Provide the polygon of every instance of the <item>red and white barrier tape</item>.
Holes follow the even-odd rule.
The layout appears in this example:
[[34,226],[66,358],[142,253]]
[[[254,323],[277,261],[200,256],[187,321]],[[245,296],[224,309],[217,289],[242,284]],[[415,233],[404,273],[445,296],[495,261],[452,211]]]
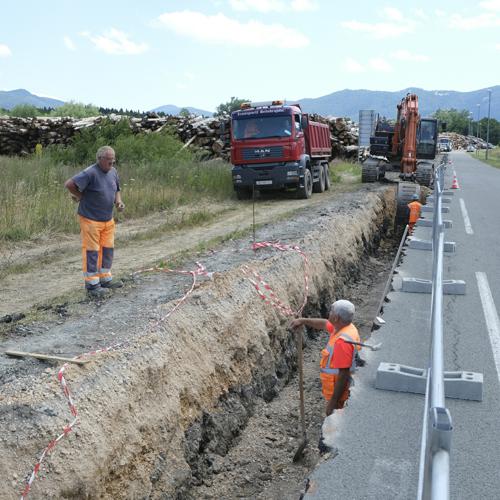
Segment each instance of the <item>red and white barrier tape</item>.
[[[63,427],[63,431],[60,435],[48,443],[48,444],[41,454],[29,478],[26,483],[23,491],[21,495],[21,500],[26,498],[39,471],[43,462],[48,454],[52,451],[61,440],[68,435],[79,422],[79,420],[77,408],[72,398],[70,390],[64,377],[64,373],[69,364],[66,363],[59,369],[57,377],[67,401],[71,414],[74,418],[70,423]],[[116,344],[116,345],[101,349],[82,354],[75,357],[72,359],[80,359],[105,352],[108,352],[122,346],[124,344]]]
[[174,270],[167,268],[159,267],[155,267],[141,270],[137,271],[134,275],[147,272],[159,271],[164,272],[168,272],[185,275],[191,275],[193,280],[190,288],[178,302],[166,315],[162,316],[159,320],[155,320],[154,323],[158,324],[162,322],[174,313],[180,306],[186,300],[196,287],[196,276],[206,276],[212,278],[214,272],[207,272],[205,267],[200,263],[196,261],[197,269],[194,271],[178,270]]
[[[30,491],[33,483],[39,472],[42,464],[46,457],[64,437],[68,435],[79,422],[78,412],[67,383],[64,377],[65,370],[68,366],[67,362],[59,369],[57,377],[67,401],[70,412],[74,419],[67,425],[63,428],[63,432],[49,443],[43,451],[34,467],[21,495],[21,500],[25,499]],[[196,271],[173,270],[166,268],[155,267],[138,271],[134,274],[157,271],[168,272],[192,276],[193,280],[192,284],[190,288],[179,301],[172,310],[155,322],[158,324],[173,314],[189,296],[195,288],[196,284],[196,276],[207,276],[211,278],[214,274],[211,272],[207,272],[204,266],[200,263],[196,262],[197,267]],[[124,343],[96,350],[76,356],[74,359],[80,359],[105,352],[111,351],[123,346]]]
[[[300,254],[304,262],[304,298],[302,304],[296,312],[288,305],[279,299],[269,284],[254,270],[246,266],[242,267],[243,272],[246,276],[264,302],[274,307],[284,315],[290,317],[296,317],[301,316],[303,310],[307,302],[309,290],[309,275],[307,255],[298,247],[277,242],[275,243],[266,241],[252,244],[252,249],[256,250],[262,248],[270,247],[282,251],[295,251]],[[253,279],[250,275],[253,275]]]

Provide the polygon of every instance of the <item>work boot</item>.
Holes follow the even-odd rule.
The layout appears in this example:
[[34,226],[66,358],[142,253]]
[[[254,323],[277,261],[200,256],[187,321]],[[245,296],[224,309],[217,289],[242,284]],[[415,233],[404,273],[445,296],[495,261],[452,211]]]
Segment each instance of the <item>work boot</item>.
[[123,282],[119,280],[108,280],[110,281],[106,281],[100,282],[100,286],[103,288],[108,289],[115,289],[123,287]]
[[88,294],[91,298],[101,299],[99,298],[104,298],[110,294],[110,291],[100,286],[96,286],[98,287],[86,289]]

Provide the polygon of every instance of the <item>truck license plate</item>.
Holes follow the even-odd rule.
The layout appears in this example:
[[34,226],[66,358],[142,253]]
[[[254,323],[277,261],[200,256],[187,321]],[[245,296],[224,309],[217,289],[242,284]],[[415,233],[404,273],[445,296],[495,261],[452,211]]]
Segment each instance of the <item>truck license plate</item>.
[[261,181],[256,181],[256,185],[272,185],[272,180],[259,180]]

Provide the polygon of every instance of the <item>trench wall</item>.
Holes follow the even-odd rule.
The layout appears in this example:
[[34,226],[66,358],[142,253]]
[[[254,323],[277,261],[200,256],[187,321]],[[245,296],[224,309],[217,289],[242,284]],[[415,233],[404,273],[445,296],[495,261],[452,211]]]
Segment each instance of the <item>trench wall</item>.
[[[185,498],[190,486],[210,474],[213,454],[224,455],[252,413],[254,398],[273,399],[295,370],[295,346],[287,327],[287,319],[261,299],[243,275],[239,266],[205,281],[184,304],[160,328],[144,325],[146,334],[133,344],[118,351],[99,356],[85,368],[68,370],[67,381],[78,400],[81,422],[76,431],[61,443],[47,461],[41,474],[47,478],[36,482],[29,498]],[[383,188],[354,197],[345,208],[317,219],[315,224],[304,228],[303,240],[295,242],[308,254],[310,286],[306,315],[324,314],[326,304],[343,297],[346,287],[361,271],[360,256],[373,251],[392,226],[395,207],[393,188]],[[13,435],[0,441],[0,465],[10,479],[19,468],[29,471],[39,453],[70,418],[56,382],[50,381],[41,391],[32,391],[33,402],[26,408],[25,433],[30,439],[16,440]],[[303,261],[298,253],[261,250],[270,256],[263,261],[248,262],[268,281],[281,299],[297,308],[303,299]],[[19,486],[9,480],[0,496],[18,498]],[[42,408],[55,408],[46,415]]]

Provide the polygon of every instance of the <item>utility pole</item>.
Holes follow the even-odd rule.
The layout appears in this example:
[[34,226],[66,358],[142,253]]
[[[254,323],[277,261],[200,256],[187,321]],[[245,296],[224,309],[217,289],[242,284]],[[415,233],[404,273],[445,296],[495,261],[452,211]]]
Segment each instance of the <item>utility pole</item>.
[[480,111],[481,103],[477,104],[478,109],[477,124],[477,138],[479,141],[480,135],[480,122],[479,124],[480,116]]
[[488,88],[488,112],[487,125],[486,144],[486,150],[485,159],[488,160],[489,146],[489,136],[490,116],[490,110],[491,96],[492,90]]

